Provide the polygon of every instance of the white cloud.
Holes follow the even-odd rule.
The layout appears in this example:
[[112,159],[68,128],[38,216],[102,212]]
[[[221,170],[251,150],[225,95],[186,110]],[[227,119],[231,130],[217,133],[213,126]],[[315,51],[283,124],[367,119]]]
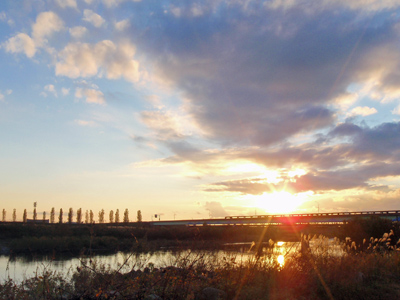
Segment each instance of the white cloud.
[[399,7],[400,4],[398,0],[389,0],[385,1],[377,0],[354,0],[350,1],[346,0],[325,0],[307,3],[305,6],[303,1],[289,0],[274,0],[265,3],[264,6],[269,9],[282,9],[286,10],[290,9],[294,7],[299,7],[305,11],[309,13],[317,12],[326,9],[332,9],[336,7],[342,7],[347,8],[353,10],[360,10],[369,12],[372,11],[379,11]]
[[1,12],[0,13],[0,21],[6,21],[7,19],[6,13],[3,11]]
[[28,57],[30,58],[34,56],[36,52],[36,49],[34,41],[26,34],[24,33],[20,33],[15,36],[7,40],[4,44],[4,46],[7,52],[16,53],[23,53]]
[[49,11],[50,12],[44,12],[38,15],[36,22],[32,27],[32,36],[35,42],[35,46],[43,46],[46,41],[46,38],[50,36],[54,33],[61,30],[64,26],[63,22],[58,16],[58,15],[53,12]]
[[70,7],[73,8],[77,8],[77,5],[76,0],[56,0],[56,3],[62,8]]
[[61,91],[62,95],[65,96],[69,94],[70,89],[64,88],[62,88]]
[[92,127],[96,127],[98,125],[97,123],[93,121],[79,120],[74,120],[74,122],[80,126]]
[[50,36],[55,32],[59,31],[64,27],[63,22],[55,13],[51,12],[44,12],[39,14],[36,20],[36,22],[32,27],[32,37],[24,33],[19,33],[13,37],[9,39],[3,44],[7,52],[16,53],[24,53],[27,57],[32,58],[35,54],[38,48],[44,47],[47,41],[46,38]]
[[171,12],[174,16],[178,18],[179,17],[180,17],[182,13],[181,8],[177,7],[173,7],[172,9],[171,7]]
[[91,10],[87,9],[85,9],[84,12],[84,16],[83,20],[88,22],[95,26],[96,27],[101,27],[105,22],[105,20],[99,15]]
[[125,19],[126,20],[123,20],[119,22],[115,23],[114,27],[115,27],[116,30],[120,31],[124,30],[129,27],[130,23],[129,24],[129,20]]
[[[4,101],[5,97],[5,96],[1,91],[0,93],[0,101]],[[8,95],[10,95],[12,92],[13,91],[9,89],[7,90],[6,90],[5,94]]]
[[337,104],[341,110],[346,110],[358,100],[359,96],[358,94],[354,93],[345,93],[340,95],[334,99],[335,104]]
[[392,114],[400,115],[400,105],[398,105],[392,112]]
[[116,6],[122,1],[120,0],[103,0],[103,2],[105,5],[105,6],[109,7]]
[[78,39],[82,38],[87,32],[87,28],[83,26],[75,26],[77,27],[70,28],[69,31],[70,34],[73,38]]
[[[47,92],[51,93],[56,97],[58,96],[56,90],[55,91],[55,86],[51,84],[48,85],[47,85],[44,87],[44,91]],[[47,96],[47,93],[44,93],[44,96]]]
[[85,88],[77,88],[75,93],[75,97],[79,98],[85,98],[86,103],[105,104],[104,94],[100,91],[95,89]]
[[66,46],[59,54],[60,59],[56,64],[56,75],[61,75],[73,78],[82,77],[89,77],[97,75],[101,77],[104,73],[108,79],[117,79],[121,77],[125,78],[127,81],[136,82],[139,80],[139,63],[133,59],[135,52],[135,47],[128,43],[123,43],[117,46],[112,41],[104,40],[94,45],[79,43],[72,43]]
[[191,9],[191,12],[194,17],[202,16],[204,12],[203,11],[202,7],[198,4],[194,4]]
[[354,116],[356,115],[367,116],[377,113],[377,110],[375,108],[371,108],[366,106],[363,107],[359,106],[354,108],[353,108],[349,114],[349,115]]

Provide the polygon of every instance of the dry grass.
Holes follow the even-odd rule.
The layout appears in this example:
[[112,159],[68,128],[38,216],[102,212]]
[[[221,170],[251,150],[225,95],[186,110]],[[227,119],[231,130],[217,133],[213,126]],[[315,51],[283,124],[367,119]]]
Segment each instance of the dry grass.
[[222,256],[220,251],[193,251],[187,250],[177,252],[172,261],[166,262],[165,268],[155,268],[153,264],[149,263],[140,255],[130,254],[122,264],[115,266],[103,265],[89,259],[82,259],[82,263],[69,279],[46,270],[41,273],[18,284],[9,279],[0,284],[0,299],[150,299],[156,295],[163,299],[203,299],[199,296],[204,288],[212,287],[223,291],[225,299],[366,299],[400,299],[400,251],[391,251],[366,253],[361,252],[339,254],[334,250],[344,246],[337,240],[333,243],[324,237],[307,239],[310,249],[299,247],[286,256],[284,265],[280,265],[276,259],[276,248],[266,248],[261,255],[251,254],[239,254],[235,252],[226,252]]

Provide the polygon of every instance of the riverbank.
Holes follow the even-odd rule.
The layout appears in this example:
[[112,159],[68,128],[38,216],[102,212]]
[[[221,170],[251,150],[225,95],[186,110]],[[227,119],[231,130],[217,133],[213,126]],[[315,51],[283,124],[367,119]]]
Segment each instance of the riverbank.
[[192,227],[180,226],[158,227],[145,227],[135,224],[128,226],[108,224],[38,224],[10,223],[0,224],[0,246],[3,254],[19,254],[64,252],[78,255],[83,252],[92,251],[107,251],[111,252],[122,251],[147,251],[164,247],[178,247],[186,245],[199,245],[203,247],[208,244],[211,249],[216,249],[220,245],[225,243],[258,241],[267,242],[271,239],[277,241],[299,241],[302,232],[313,234],[323,234],[327,236],[337,236],[337,229],[307,226],[297,228],[281,226],[260,227],[244,226],[206,226]]
[[357,252],[336,256],[327,246],[327,239],[322,237],[315,240],[309,251],[297,251],[284,257],[284,262],[279,263],[275,258],[277,248],[266,248],[258,255],[254,252],[245,255],[234,252],[221,252],[205,250],[176,252],[171,265],[158,267],[136,253],[127,256],[123,262],[115,265],[106,265],[88,257],[82,257],[80,265],[67,277],[45,269],[20,283],[16,283],[11,278],[0,284],[0,299],[159,299],[208,299],[270,299],[274,300],[293,299],[354,299],[372,300],[400,299],[400,251],[369,252]]

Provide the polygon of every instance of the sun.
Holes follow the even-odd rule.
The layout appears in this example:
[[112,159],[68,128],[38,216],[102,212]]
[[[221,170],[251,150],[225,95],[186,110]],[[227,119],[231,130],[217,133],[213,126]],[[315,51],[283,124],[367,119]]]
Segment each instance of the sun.
[[292,194],[286,191],[278,191],[271,193],[265,193],[257,198],[256,202],[256,206],[264,210],[269,214],[281,214],[279,213],[285,214],[290,213],[296,210],[299,206],[305,202],[306,195],[300,194]]

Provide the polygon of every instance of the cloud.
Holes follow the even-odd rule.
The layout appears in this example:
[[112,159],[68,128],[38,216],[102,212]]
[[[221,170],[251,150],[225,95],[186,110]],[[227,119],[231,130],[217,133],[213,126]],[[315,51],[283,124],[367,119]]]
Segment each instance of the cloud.
[[44,91],[46,91],[42,94],[45,96],[47,96],[47,93],[45,92],[51,93],[56,97],[58,97],[57,93],[55,89],[55,86],[51,84],[48,84],[50,85],[46,85],[44,88]]
[[7,89],[5,93],[5,95],[0,91],[0,101],[4,102],[3,101],[5,100],[5,96],[6,94],[7,96],[12,94],[12,90],[11,89]]
[[88,31],[86,27],[82,26],[75,26],[77,27],[70,28],[69,31],[70,34],[73,38],[78,39],[82,38],[87,32]]
[[210,216],[210,217],[215,218],[224,217],[228,215],[228,214],[222,206],[220,202],[212,201],[210,202],[206,202],[204,206],[207,211],[208,209]]
[[89,127],[95,127],[99,125],[97,123],[93,121],[81,120],[74,120],[75,123],[80,126]]
[[94,45],[85,43],[70,43],[58,54],[59,58],[55,68],[56,75],[62,75],[72,78],[97,76],[102,77],[103,73],[109,79],[117,79],[122,77],[126,80],[136,83],[139,79],[139,63],[133,59],[135,52],[135,47],[128,43],[122,43],[118,45],[109,40],[104,40]]
[[35,22],[32,26],[32,37],[24,33],[19,33],[5,42],[4,46],[7,52],[16,53],[24,53],[27,57],[32,58],[36,53],[39,48],[46,47],[47,42],[47,38],[63,28],[64,24],[62,20],[54,12],[48,11],[50,12],[43,12],[38,15]]
[[121,31],[125,30],[126,29],[130,26],[130,23],[128,19],[126,19],[115,23],[114,26],[116,30]]
[[[397,102],[400,94],[400,56],[396,42],[400,36],[398,21],[392,17],[393,9],[400,5],[396,2],[368,1],[369,5],[362,1],[326,1],[305,5],[303,1],[272,1],[262,9],[253,2],[235,2],[234,6],[221,3],[197,3],[194,11],[192,3],[154,9],[152,16],[146,16],[146,30],[138,30],[145,19],[137,15],[130,19],[130,32],[140,55],[145,56],[159,81],[180,91],[184,99],[182,108],[199,129],[194,136],[185,134],[164,114],[158,111],[141,113],[141,119],[154,134],[146,137],[171,151],[171,155],[160,161],[170,164],[176,163],[206,174],[214,172],[222,177],[225,166],[245,160],[269,169],[279,169],[281,182],[267,183],[262,175],[249,176],[237,174],[232,178],[217,180],[206,187],[207,191],[258,194],[286,187],[294,192],[314,191],[318,193],[356,189],[367,191],[380,188],[370,182],[377,178],[395,175],[399,172],[399,124],[395,122],[382,123],[372,127],[365,123],[357,124],[354,117],[374,115],[378,121],[383,110],[359,102],[374,100],[381,102]],[[286,173],[294,168],[304,169],[304,174],[291,177]],[[156,108],[168,111],[167,103],[163,103]],[[227,17],[235,15],[235,22]]]
[[16,53],[24,53],[27,57],[31,58],[35,55],[36,51],[36,47],[34,42],[27,34],[23,33],[20,33],[15,36],[7,40],[4,44],[5,49],[7,52]]
[[362,107],[359,106],[354,108],[349,112],[349,116],[357,116],[355,115],[368,116],[374,114],[375,114],[378,112],[375,108],[371,108],[366,106]]
[[100,91],[96,89],[90,88],[76,88],[75,95],[78,99],[85,98],[86,103],[101,104],[105,104],[104,94]]
[[250,178],[252,179],[230,180],[219,182],[213,183],[203,190],[205,191],[212,192],[235,192],[246,195],[246,194],[257,195],[261,195],[267,192],[272,192],[276,189],[275,185],[265,182],[265,179],[259,178]]
[[70,89],[64,88],[62,88],[61,91],[63,96],[65,96],[69,94]]
[[274,10],[282,9],[286,11],[286,10],[297,9],[301,10],[309,14],[312,14],[327,10],[342,8],[353,10],[359,10],[367,12],[380,11],[389,9],[393,9],[398,8],[400,4],[395,0],[384,1],[374,0],[356,0],[352,1],[340,0],[327,0],[304,4],[304,1],[282,0],[272,0],[274,1],[265,2],[264,7]]
[[56,3],[62,8],[70,7],[73,8],[77,8],[77,5],[76,0],[56,0]]
[[110,8],[111,7],[116,6],[121,2],[125,0],[102,0],[102,1],[106,7]]
[[[161,26],[149,21],[149,27],[141,38],[136,38],[136,44],[141,51],[146,51],[149,60],[153,62],[159,78],[183,92],[183,96],[188,99],[186,109],[205,133],[206,138],[222,145],[268,146],[286,142],[299,136],[328,128],[333,125],[337,117],[338,102],[343,103],[345,94],[347,103],[354,103],[359,97],[348,92],[349,85],[355,82],[365,82],[375,74],[375,68],[386,66],[388,62],[382,64],[380,59],[375,64],[367,61],[375,60],[374,53],[379,49],[390,48],[395,35],[390,22],[376,27],[368,26],[370,20],[364,15],[357,24],[352,23],[359,11],[350,11],[346,14],[334,15],[330,10],[320,11],[311,16],[298,7],[291,12],[246,10],[239,5],[227,7],[219,6],[221,14],[217,14],[206,5],[201,5],[202,15],[196,18],[182,17],[177,18],[169,13],[160,17],[157,10],[152,18],[160,18]],[[221,16],[235,14],[235,24]],[[388,66],[389,74],[397,69],[396,60],[393,66]],[[349,57],[357,45],[357,55]],[[180,9],[186,12],[190,7],[182,5]],[[130,19],[132,23],[141,21]],[[328,25],[325,20],[331,20]]]
[[42,47],[46,43],[46,39],[55,33],[63,29],[64,25],[63,21],[53,12],[50,11],[41,13],[37,16],[36,23],[32,27],[32,37],[37,47]]
[[84,16],[83,20],[90,23],[94,26],[97,27],[101,27],[105,22],[105,20],[98,14],[89,9],[85,9],[84,12]]
[[179,124],[178,126],[177,119],[175,117],[164,112],[158,111],[143,111],[140,115],[142,122],[151,129],[155,131],[157,139],[160,140],[167,141],[173,139],[179,139],[183,137],[182,133],[180,133]]

